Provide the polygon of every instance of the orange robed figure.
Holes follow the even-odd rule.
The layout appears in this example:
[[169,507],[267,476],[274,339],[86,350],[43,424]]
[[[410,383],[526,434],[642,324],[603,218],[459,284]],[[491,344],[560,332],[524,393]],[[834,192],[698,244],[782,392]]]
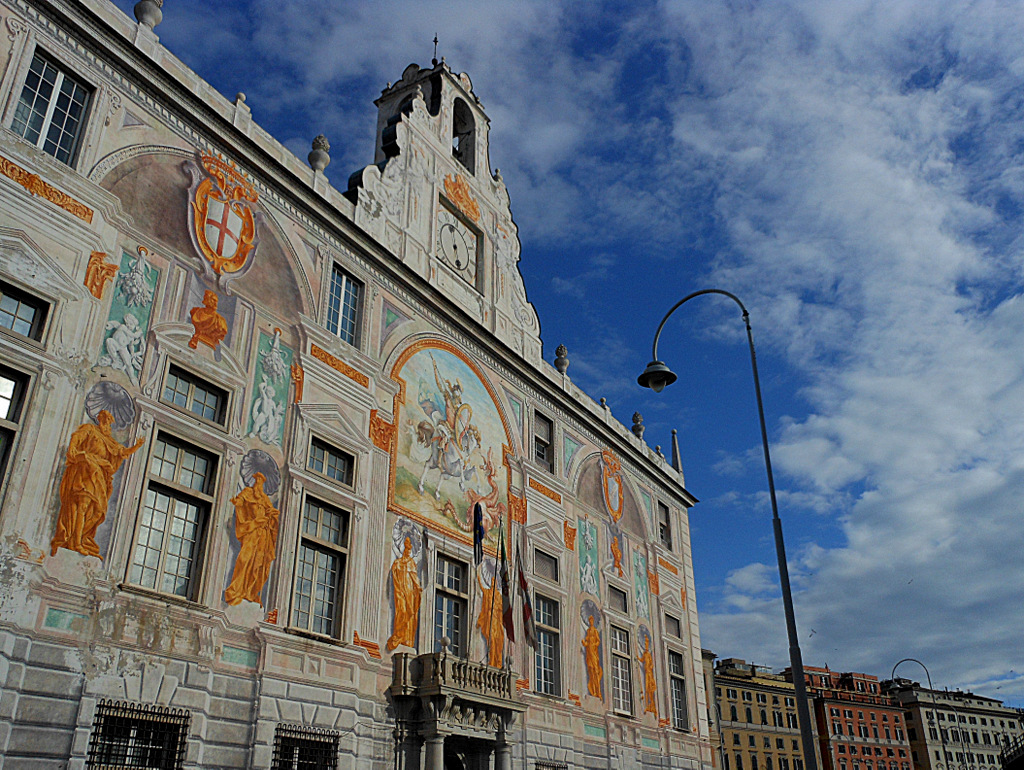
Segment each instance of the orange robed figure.
[[603,673],[600,656],[600,636],[595,626],[594,615],[589,616],[589,626],[585,633],[582,643],[585,653],[585,657],[588,679],[588,691],[590,695],[598,699],[602,699],[602,690],[601,686]]
[[225,591],[224,597],[228,604],[236,605],[245,600],[261,604],[260,593],[268,578],[271,564],[275,557],[278,531],[279,511],[274,507],[263,488],[265,476],[258,472],[253,475],[253,485],[245,488],[230,500],[235,506],[236,521],[235,526],[236,536],[242,546],[236,559],[231,582]]
[[393,589],[395,614],[394,621],[394,631],[385,646],[390,651],[401,645],[415,647],[416,636],[421,596],[421,587],[416,563],[411,556],[411,538],[405,537],[403,555],[394,561],[391,570]]
[[656,699],[657,688],[655,674],[653,657],[650,651],[649,637],[645,637],[644,652],[637,658],[644,670],[645,690],[644,696],[645,708],[645,713],[652,713],[656,715],[658,714]]
[[227,321],[218,311],[219,298],[215,292],[206,289],[204,293],[203,304],[190,310],[190,316],[195,332],[188,344],[190,348],[196,349],[200,342],[214,349],[223,340],[227,333]]
[[55,555],[59,548],[66,548],[88,556],[100,556],[98,545],[95,541],[96,530],[104,520],[112,491],[112,478],[124,460],[138,450],[145,441],[141,438],[131,447],[122,446],[112,435],[111,428],[114,418],[108,410],[101,410],[96,418],[98,425],[86,423],[77,428],[72,435],[66,454],[66,465],[59,489],[61,503],[56,531],[51,543],[51,555]]
[[617,536],[612,538],[611,549],[613,556],[614,567],[617,569],[619,577],[623,577],[624,575],[621,563],[622,555]]
[[488,645],[488,664],[495,668],[501,668],[505,636],[502,611],[502,602],[496,565],[494,577],[490,588],[484,588],[478,573],[477,581],[480,586],[483,598],[481,611],[476,624],[487,641]]

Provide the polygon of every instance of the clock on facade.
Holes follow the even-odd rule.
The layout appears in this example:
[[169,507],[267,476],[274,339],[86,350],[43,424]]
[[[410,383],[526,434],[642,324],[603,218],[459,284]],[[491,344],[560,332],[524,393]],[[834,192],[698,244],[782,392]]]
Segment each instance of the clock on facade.
[[476,286],[477,257],[479,242],[479,236],[456,215],[442,204],[438,216],[436,254],[440,260],[470,284]]

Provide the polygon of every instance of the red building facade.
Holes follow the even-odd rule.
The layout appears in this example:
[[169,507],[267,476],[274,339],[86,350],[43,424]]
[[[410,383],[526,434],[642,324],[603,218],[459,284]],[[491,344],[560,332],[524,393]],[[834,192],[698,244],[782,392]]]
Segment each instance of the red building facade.
[[[877,676],[860,673],[838,673],[825,668],[805,666],[806,683],[813,698],[816,725],[823,770],[911,770],[910,748],[905,729],[903,710],[894,699],[883,693]],[[787,669],[784,676],[792,681],[792,673]]]

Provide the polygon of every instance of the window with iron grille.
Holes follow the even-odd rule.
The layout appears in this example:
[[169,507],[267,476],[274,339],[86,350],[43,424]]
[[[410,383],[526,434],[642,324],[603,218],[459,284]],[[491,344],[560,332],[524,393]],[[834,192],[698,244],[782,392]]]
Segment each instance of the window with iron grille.
[[36,51],[27,74],[11,126],[12,131],[24,139],[65,164],[72,165],[79,144],[91,95],[90,90],[59,66],[40,52]]
[[335,770],[338,766],[338,748],[340,733],[330,730],[300,726],[279,724],[275,731],[274,749],[272,770]]
[[628,598],[626,592],[614,587],[609,586],[609,603],[612,608],[624,614],[628,613]]
[[213,455],[167,434],[159,433],[151,453],[132,563],[128,581],[148,588],[190,599],[195,598],[206,526],[213,500],[217,462]]
[[537,641],[536,650],[536,688],[538,692],[550,695],[560,695],[560,610],[558,602],[536,594],[536,616]]
[[363,289],[362,285],[335,263],[332,271],[328,295],[326,325],[329,331],[353,346],[358,346]]
[[632,692],[631,661],[629,634],[626,630],[610,626],[612,677],[613,705],[614,710],[621,713],[632,714],[633,707]]
[[336,636],[341,612],[348,547],[349,514],[345,511],[307,496],[304,504],[301,537],[296,570],[292,625],[297,628],[328,636]]
[[539,465],[549,472],[554,472],[553,422],[548,418],[538,412],[535,416],[534,437],[534,458]]
[[132,770],[136,768],[151,770],[179,770],[183,764],[190,717],[187,711],[154,706],[101,700],[96,708],[86,767],[105,770]]
[[457,656],[464,654],[465,621],[467,615],[468,595],[467,564],[439,554],[436,563],[435,614],[434,630],[435,652],[441,652],[440,639],[445,635],[450,639],[449,652]]
[[308,468],[321,475],[347,486],[351,486],[353,482],[354,456],[346,452],[313,437],[311,443],[308,464]]
[[37,341],[41,339],[49,307],[48,303],[5,282],[0,281],[0,326],[21,336]]
[[686,702],[685,673],[683,654],[670,650],[668,653],[671,684],[672,708],[673,727],[683,730],[688,729],[688,714]]
[[679,618],[666,614],[665,617],[667,634],[675,638],[681,638],[681,626]]
[[557,558],[539,550],[535,550],[535,563],[534,570],[537,575],[555,583],[559,583],[559,563]]
[[658,521],[660,542],[668,549],[672,550],[672,539],[671,516],[669,506],[659,501],[658,504]]
[[20,418],[29,377],[25,374],[0,365],[0,481],[4,478],[6,468],[20,425]]
[[187,411],[207,421],[223,425],[225,420],[227,399],[227,392],[193,374],[175,366],[170,366],[168,371],[162,396],[163,401]]

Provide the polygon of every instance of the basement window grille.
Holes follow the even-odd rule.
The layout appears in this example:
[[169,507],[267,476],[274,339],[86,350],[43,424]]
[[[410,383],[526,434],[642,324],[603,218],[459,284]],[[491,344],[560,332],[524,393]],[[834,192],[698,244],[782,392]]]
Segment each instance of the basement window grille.
[[137,768],[151,770],[180,770],[183,765],[190,715],[187,711],[160,707],[104,700],[97,704],[86,767],[96,770],[133,770]]
[[295,725],[278,724],[275,735],[272,770],[338,770],[338,748],[340,733],[336,731]]
[[568,770],[569,766],[567,763],[555,762],[546,762],[540,761],[535,764],[536,770]]

